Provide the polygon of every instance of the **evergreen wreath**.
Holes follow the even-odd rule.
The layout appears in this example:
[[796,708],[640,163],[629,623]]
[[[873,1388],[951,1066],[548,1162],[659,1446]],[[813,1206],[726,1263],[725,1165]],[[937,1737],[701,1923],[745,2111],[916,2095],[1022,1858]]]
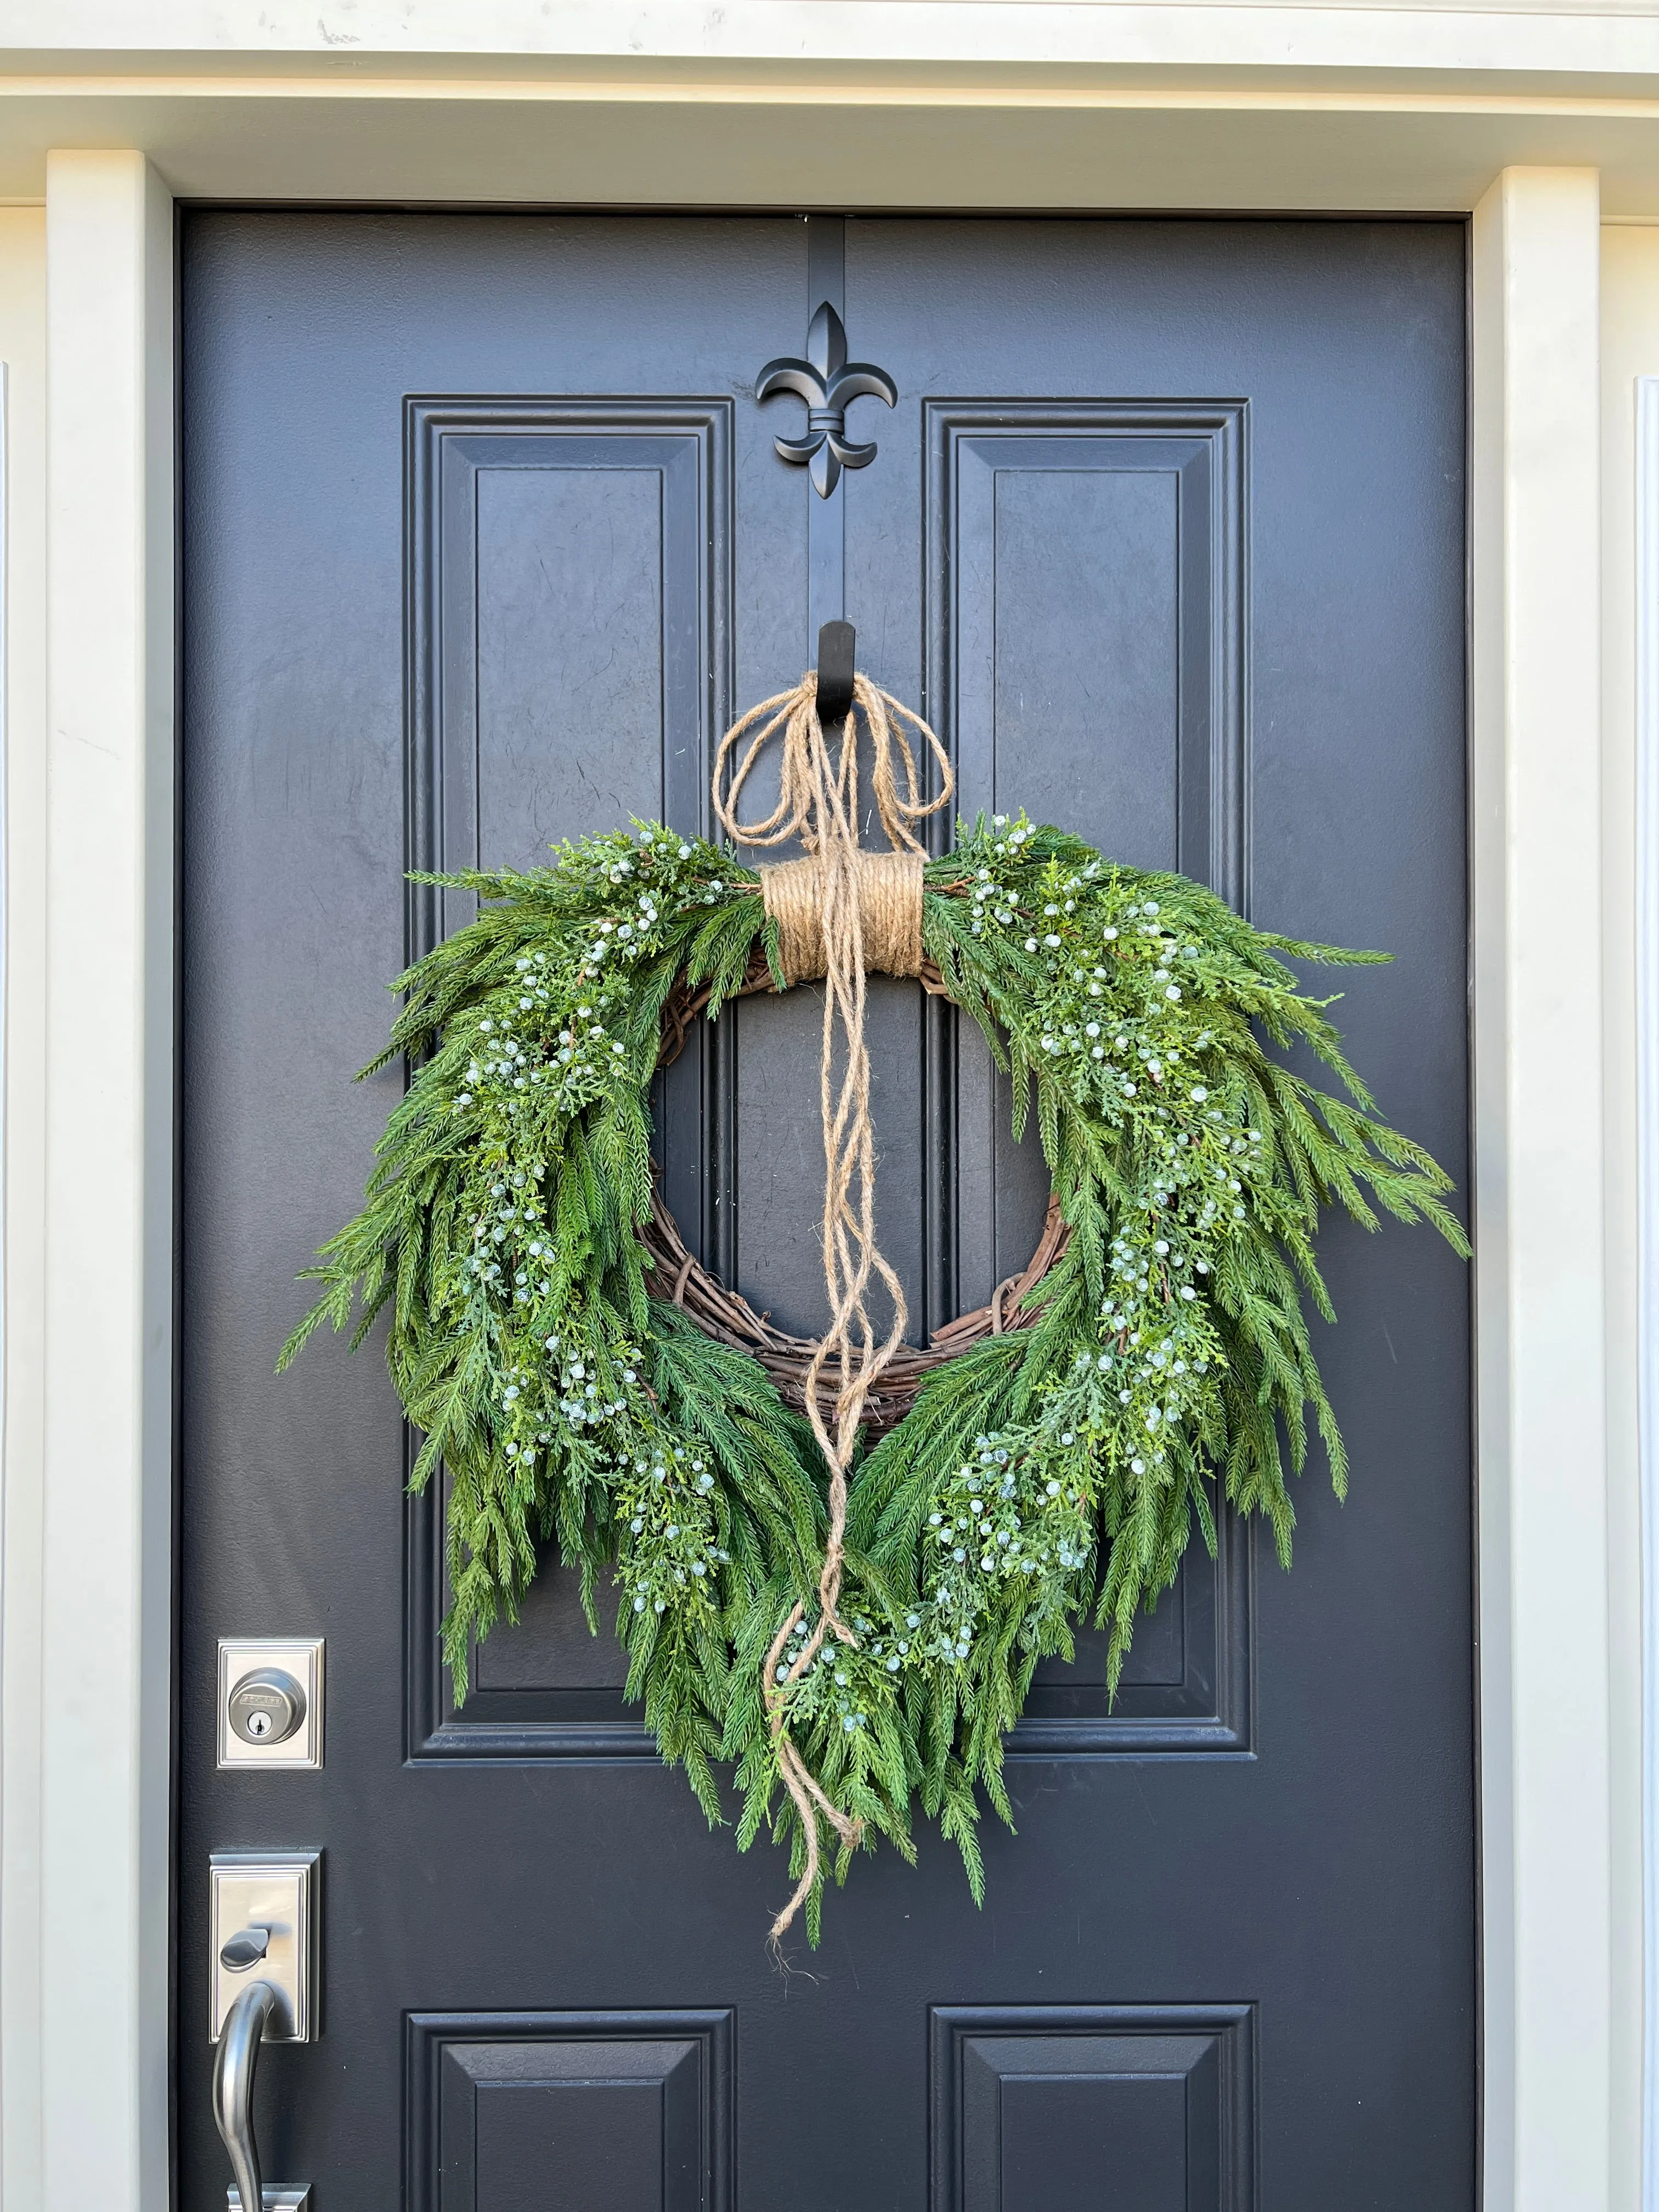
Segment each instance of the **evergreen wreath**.
[[[372,1072],[404,1054],[413,1073],[380,1144],[362,1212],[325,1245],[308,1275],[326,1287],[281,1354],[284,1369],[325,1320],[362,1341],[384,1308],[392,1381],[422,1440],[411,1487],[448,1470],[447,1660],[464,1698],[471,1644],[517,1611],[546,1543],[579,1572],[591,1628],[601,1575],[616,1575],[628,1692],[714,1822],[721,1817],[715,1765],[735,1768],[740,1849],[767,1826],[784,1844],[816,1943],[824,1875],[883,1834],[909,1860],[913,1802],[956,1842],[980,1899],[979,1794],[1012,1826],[1002,1753],[1041,1657],[1071,1653],[1079,1622],[1107,1629],[1113,1692],[1138,1615],[1174,1582],[1194,1524],[1214,1552],[1216,1498],[1267,1520],[1288,1567],[1294,1516],[1285,1474],[1304,1468],[1311,1415],[1341,1497],[1348,1466],[1301,1304],[1334,1318],[1314,1254],[1321,1207],[1336,1203],[1363,1224],[1425,1219],[1467,1257],[1446,1176],[1423,1149],[1379,1120],[1321,1000],[1304,995],[1285,959],[1348,966],[1386,959],[1260,932],[1190,879],[1114,864],[1065,830],[994,815],[921,869],[921,980],[972,1018],[1012,1082],[1017,1138],[1031,1102],[1054,1194],[1042,1243],[1025,1274],[921,1351],[902,1347],[872,1389],[847,1493],[836,1634],[825,1634],[827,1468],[804,1408],[811,1346],[784,1336],[690,1261],[654,1188],[649,1088],[690,1028],[745,993],[789,987],[761,876],[712,844],[653,823],[562,844],[548,868],[419,878],[476,892],[479,916],[397,979],[408,999]],[[1275,1054],[1303,1044],[1346,1094],[1321,1089]]]

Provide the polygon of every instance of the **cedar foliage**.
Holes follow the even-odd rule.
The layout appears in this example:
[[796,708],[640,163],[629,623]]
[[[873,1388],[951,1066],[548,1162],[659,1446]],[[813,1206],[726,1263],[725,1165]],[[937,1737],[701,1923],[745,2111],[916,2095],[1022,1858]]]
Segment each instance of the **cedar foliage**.
[[[1322,1208],[1432,1224],[1458,1254],[1468,1249],[1434,1160],[1379,1119],[1322,1000],[1304,994],[1288,961],[1353,965],[1384,958],[1261,933],[1188,879],[1118,867],[1063,830],[985,818],[925,876],[925,949],[1012,1081],[1017,1136],[1031,1109],[1071,1239],[1029,1300],[1033,1325],[982,1341],[930,1377],[910,1414],[870,1451],[852,1483],[842,1610],[859,1641],[830,1645],[789,1698],[789,1732],[830,1796],[909,1858],[913,1803],[958,1844],[976,1899],[984,1885],[975,1830],[981,1797],[1010,1820],[1002,1750],[1042,1656],[1070,1654],[1079,1620],[1107,1629],[1113,1692],[1139,1616],[1174,1582],[1194,1527],[1213,1552],[1217,1498],[1267,1520],[1287,1567],[1295,1517],[1286,1477],[1304,1468],[1310,1419],[1341,1496],[1348,1463],[1316,1360],[1304,1304],[1334,1320],[1314,1249]],[[579,1573],[591,1625],[600,1574],[616,1573],[630,1697],[714,1820],[722,1763],[735,1775],[740,1847],[767,1830],[801,1868],[806,1843],[775,1765],[761,1672],[778,1625],[799,1601],[810,1632],[826,1525],[823,1473],[810,1434],[749,1355],[708,1340],[654,1288],[635,1230],[650,1213],[650,1089],[665,1005],[678,981],[708,988],[710,1019],[742,988],[757,946],[776,964],[755,875],[708,844],[643,824],[559,848],[549,868],[431,878],[475,890],[479,917],[396,981],[406,1000],[375,1069],[404,1054],[411,1077],[379,1146],[362,1210],[319,1254],[321,1294],[281,1354],[284,1368],[325,1321],[360,1343],[384,1311],[391,1377],[421,1440],[413,1487],[447,1471],[449,1603],[442,1638],[460,1698],[472,1644],[517,1612],[544,1545]],[[1328,1091],[1285,1063],[1296,1046],[1336,1079]]]

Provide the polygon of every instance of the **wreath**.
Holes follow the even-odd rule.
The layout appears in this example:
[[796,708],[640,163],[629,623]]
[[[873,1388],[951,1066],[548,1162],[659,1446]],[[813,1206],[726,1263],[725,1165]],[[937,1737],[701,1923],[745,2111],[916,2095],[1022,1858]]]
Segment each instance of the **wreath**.
[[[1446,1176],[1423,1148],[1379,1121],[1321,1000],[1304,994],[1286,959],[1351,966],[1386,959],[1260,932],[1192,880],[1115,864],[1064,830],[996,814],[927,859],[915,829],[950,795],[949,768],[927,726],[860,676],[837,756],[817,717],[811,676],[727,732],[716,771],[715,811],[729,834],[753,844],[799,838],[806,857],[754,871],[716,844],[653,823],[562,844],[547,868],[421,878],[477,892],[479,916],[397,979],[407,1000],[373,1072],[404,1054],[412,1075],[380,1144],[362,1212],[319,1251],[321,1296],[282,1352],[284,1368],[323,1321],[363,1338],[385,1308],[392,1380],[422,1441],[410,1487],[448,1474],[447,1656],[461,1699],[471,1644],[519,1608],[545,1545],[579,1571],[590,1627],[601,1576],[615,1574],[629,1682],[665,1761],[682,1766],[712,1822],[721,1817],[717,1764],[734,1770],[741,1849],[765,1828],[788,1848],[795,1893],[773,1924],[775,1942],[801,1906],[816,1943],[824,1878],[883,1836],[910,1860],[914,1804],[956,1842],[981,1899],[980,1798],[1012,1825],[1002,1752],[1042,1657],[1066,1656],[1085,1620],[1107,1630],[1112,1692],[1138,1618],[1174,1582],[1195,1524],[1213,1553],[1218,1501],[1267,1520],[1286,1567],[1311,1414],[1341,1497],[1348,1467],[1302,1305],[1334,1319],[1314,1252],[1322,1206],[1431,1223],[1467,1257]],[[824,1254],[833,1327],[817,1345],[783,1334],[690,1257],[663,1201],[651,1153],[650,1086],[700,1017],[823,975]],[[1032,1103],[1054,1194],[1033,1260],[982,1309],[908,1346],[902,1293],[876,1247],[862,991],[866,969],[913,975],[974,1020],[1012,1083],[1016,1138]],[[783,738],[783,799],[764,823],[740,823],[737,799],[763,744]],[[893,852],[858,849],[860,720]],[[922,803],[907,725],[934,748],[942,796]],[[1346,1094],[1321,1088],[1277,1055],[1300,1044]],[[878,1342],[866,1295],[884,1280],[892,1322]]]

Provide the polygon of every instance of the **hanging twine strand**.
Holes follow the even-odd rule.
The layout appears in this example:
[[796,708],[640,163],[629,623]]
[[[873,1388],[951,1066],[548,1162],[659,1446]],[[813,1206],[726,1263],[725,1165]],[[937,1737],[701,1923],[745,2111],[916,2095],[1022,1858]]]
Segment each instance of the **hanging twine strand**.
[[[715,762],[712,795],[716,818],[735,843],[764,849],[799,839],[805,858],[761,868],[767,912],[777,923],[780,961],[787,981],[825,980],[820,1104],[826,1165],[822,1243],[831,1320],[807,1370],[805,1402],[830,1473],[829,1527],[813,1630],[779,1681],[784,1647],[806,1612],[798,1602],[782,1624],[766,1657],[764,1690],[778,1768],[803,1820],[806,1863],[793,1895],[774,1921],[770,1938],[775,1947],[819,1880],[819,1814],[849,1849],[861,1839],[863,1823],[833,1803],[792,1741],[787,1723],[789,1698],[830,1634],[851,1646],[857,1639],[839,1615],[849,1468],[870,1391],[902,1344],[908,1315],[898,1276],[878,1250],[874,1231],[874,1146],[865,1021],[866,972],[920,973],[924,851],[914,827],[950,801],[954,779],[942,744],[928,725],[860,674],[834,757],[817,711],[816,672],[809,672],[796,688],[754,707],[725,733]],[[738,817],[740,795],[760,756],[775,738],[781,738],[781,799],[766,819],[745,824]],[[859,847],[860,713],[871,749],[872,798],[892,852],[868,854]],[[939,773],[939,795],[925,799],[906,724],[927,741]],[[885,1289],[893,1310],[890,1330],[878,1344],[867,1303],[873,1279]],[[835,1382],[833,1425],[825,1418],[817,1385],[827,1370]]]

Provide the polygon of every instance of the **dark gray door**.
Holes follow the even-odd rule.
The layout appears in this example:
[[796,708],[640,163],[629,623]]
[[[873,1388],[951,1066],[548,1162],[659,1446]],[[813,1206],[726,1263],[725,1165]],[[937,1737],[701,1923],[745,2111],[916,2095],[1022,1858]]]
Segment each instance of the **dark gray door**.
[[[964,807],[1024,805],[1129,860],[1206,876],[1264,924],[1398,954],[1350,984],[1341,1018],[1389,1115],[1460,1171],[1464,1155],[1463,230],[1451,224],[497,217],[219,213],[190,216],[184,234],[185,661],[179,2170],[185,2212],[223,2205],[228,2167],[209,2120],[205,1906],[211,1849],[323,1848],[323,2039],[265,2055],[258,2101],[270,2179],[310,2179],[317,2212],[1468,2212],[1474,2202],[1475,1961],[1466,1275],[1430,1234],[1330,1228],[1325,1249],[1341,1323],[1319,1346],[1354,1461],[1349,1504],[1309,1473],[1292,1575],[1233,1526],[1141,1630],[1114,1711],[1097,1650],[1045,1673],[1011,1762],[1018,1838],[986,1825],[988,1901],[976,1912],[948,1845],[858,1864],[803,1972],[780,1977],[763,1946],[786,1869],[763,1844],[742,1858],[650,1754],[609,1640],[591,1641],[556,1571],[477,1658],[475,1696],[455,1711],[437,1669],[441,1500],[405,1500],[406,1437],[379,1357],[321,1343],[281,1382],[271,1373],[311,1249],[352,1211],[399,1078],[348,1079],[381,1045],[404,951],[463,917],[404,893],[410,865],[533,862],[549,840],[643,814],[702,824],[710,743],[733,710],[793,680],[842,595],[868,671],[933,717],[956,751]],[[677,1066],[662,1111],[670,1198],[688,1236],[760,1304],[805,1326],[817,1310],[817,1006],[756,1000]],[[980,1054],[892,982],[874,994],[884,1238],[929,1323],[975,1303],[1027,1256],[1044,1194]],[[827,295],[902,398],[853,415],[880,456],[826,506],[772,448],[801,408],[752,398],[759,366],[803,347],[809,309]],[[319,1774],[215,1770],[216,1639],[289,1633],[327,1638],[326,1767]]]

